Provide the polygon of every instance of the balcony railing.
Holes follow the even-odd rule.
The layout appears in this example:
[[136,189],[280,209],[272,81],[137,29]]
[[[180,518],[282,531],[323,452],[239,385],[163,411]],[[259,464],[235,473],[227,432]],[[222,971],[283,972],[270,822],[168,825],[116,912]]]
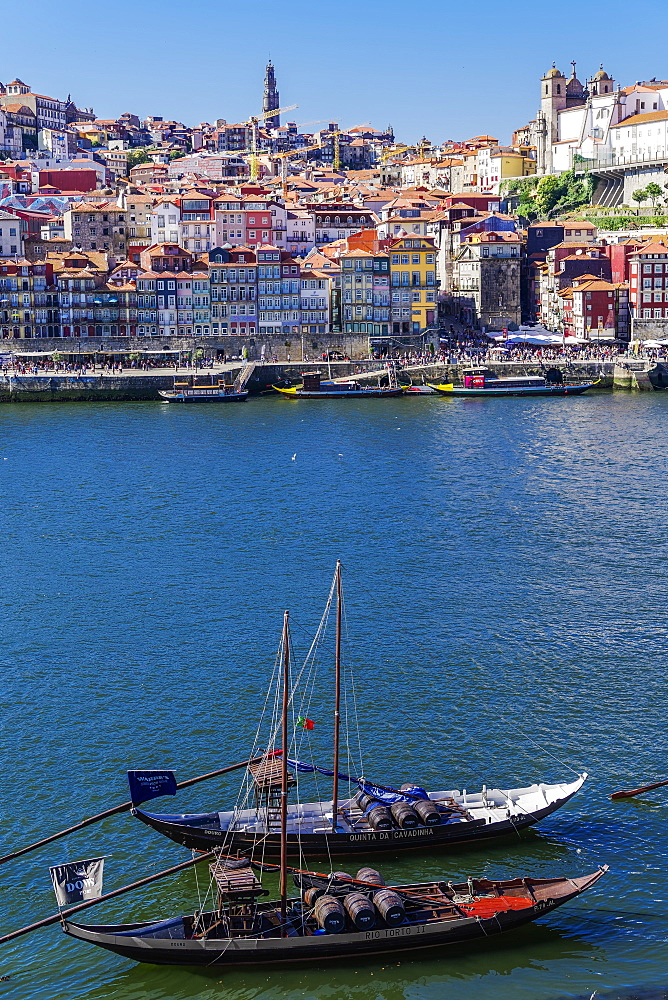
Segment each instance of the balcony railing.
[[617,167],[645,165],[659,165],[668,163],[668,149],[660,148],[652,152],[640,152],[618,153],[613,150],[596,150],[596,157],[584,157],[574,149],[570,149],[570,166],[577,172],[584,172],[599,169],[613,169]]

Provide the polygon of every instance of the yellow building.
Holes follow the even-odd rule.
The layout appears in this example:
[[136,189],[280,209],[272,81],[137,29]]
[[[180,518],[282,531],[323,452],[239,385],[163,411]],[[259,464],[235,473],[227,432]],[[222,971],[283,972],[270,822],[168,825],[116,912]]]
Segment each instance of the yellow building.
[[479,150],[477,156],[478,175],[477,182],[480,191],[498,193],[502,182],[508,179],[534,175],[536,171],[536,162],[530,147],[493,147],[488,149]]
[[435,325],[437,304],[436,263],[436,246],[431,238],[405,235],[391,240],[389,246],[390,268],[390,313],[392,332],[396,334],[414,334]]

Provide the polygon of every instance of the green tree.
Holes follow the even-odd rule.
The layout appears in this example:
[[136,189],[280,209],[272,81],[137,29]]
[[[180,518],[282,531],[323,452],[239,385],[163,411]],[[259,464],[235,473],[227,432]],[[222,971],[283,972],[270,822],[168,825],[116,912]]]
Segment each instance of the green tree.
[[537,212],[535,200],[526,198],[527,197],[523,195],[521,200],[517,205],[515,209],[516,214],[526,219],[532,220],[537,217]]
[[184,157],[186,154],[181,150],[172,150],[169,154],[169,160],[172,161]]
[[139,164],[149,162],[150,158],[144,148],[133,149],[127,151],[127,161],[128,169]]
[[641,203],[647,200],[648,196],[647,191],[641,188],[637,188],[632,194],[632,199],[638,203],[637,215],[639,213],[639,209]]
[[662,190],[659,184],[651,182],[646,186],[645,191],[647,196],[651,202],[654,209],[657,200],[662,194]]
[[541,178],[537,185],[536,204],[536,210],[542,216],[548,215],[559,199],[561,192],[562,184],[560,176],[556,175],[548,175]]

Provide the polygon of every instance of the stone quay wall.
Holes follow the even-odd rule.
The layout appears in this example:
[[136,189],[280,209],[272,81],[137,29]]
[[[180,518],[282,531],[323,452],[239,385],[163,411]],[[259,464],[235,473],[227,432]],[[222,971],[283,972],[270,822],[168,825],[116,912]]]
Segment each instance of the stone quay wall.
[[[1,353],[41,353],[56,352],[64,356],[102,356],[113,353],[155,352],[170,357],[168,352],[181,351],[184,355],[192,351],[202,350],[205,356],[215,357],[224,352],[228,358],[245,357],[249,360],[272,359],[276,357],[279,361],[296,360],[303,358],[316,359],[330,350],[355,359],[369,358],[369,336],[362,334],[327,334],[294,334],[265,336],[185,337],[129,337],[107,338],[88,337],[80,338],[38,338],[2,341]],[[422,338],[414,338],[416,345],[422,345]]]
[[[90,373],[83,375],[64,373],[37,375],[0,375],[0,402],[79,401],[158,401],[159,390],[172,388],[174,375],[168,371],[156,373],[133,371],[121,374]],[[253,396],[261,393],[280,381],[286,380],[293,384],[300,383],[302,372],[319,371],[334,378],[353,377],[375,381],[386,372],[379,363],[368,360],[347,362],[276,362],[257,364],[246,387]],[[641,362],[622,366],[613,362],[582,361],[563,366],[557,362],[548,366],[563,368],[564,378],[576,381],[601,380],[600,389],[654,389],[647,376],[648,364]],[[400,381],[416,384],[427,382],[459,382],[466,364],[416,365],[398,371]],[[517,376],[542,373],[540,366],[530,362],[495,362],[490,366],[502,376]],[[197,372],[205,381],[211,376],[233,381],[245,366],[245,362],[234,362]],[[179,377],[185,377],[182,369]]]

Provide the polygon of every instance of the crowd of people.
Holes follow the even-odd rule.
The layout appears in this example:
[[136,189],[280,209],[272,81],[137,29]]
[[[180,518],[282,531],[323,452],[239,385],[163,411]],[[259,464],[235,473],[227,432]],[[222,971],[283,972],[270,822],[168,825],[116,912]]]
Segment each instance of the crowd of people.
[[[668,360],[668,348],[657,346],[629,345],[602,343],[537,345],[523,342],[497,342],[471,327],[451,327],[434,333],[434,340],[419,349],[408,349],[397,345],[387,350],[375,351],[369,356],[368,361],[394,362],[401,367],[436,364],[491,364],[505,361],[530,364],[586,362],[625,362],[642,358],[651,363]],[[168,370],[175,372],[211,371],[229,362],[246,360],[243,355],[239,358],[228,357],[225,352],[216,349],[208,356],[189,358],[185,352],[147,355],[123,354],[102,356],[45,354],[39,357],[9,353],[0,356],[0,370],[3,375],[120,375],[142,371]],[[351,360],[337,350],[314,358],[304,355],[302,362]],[[266,357],[263,351],[258,361],[275,363],[297,361],[288,354],[284,359],[274,354]]]

